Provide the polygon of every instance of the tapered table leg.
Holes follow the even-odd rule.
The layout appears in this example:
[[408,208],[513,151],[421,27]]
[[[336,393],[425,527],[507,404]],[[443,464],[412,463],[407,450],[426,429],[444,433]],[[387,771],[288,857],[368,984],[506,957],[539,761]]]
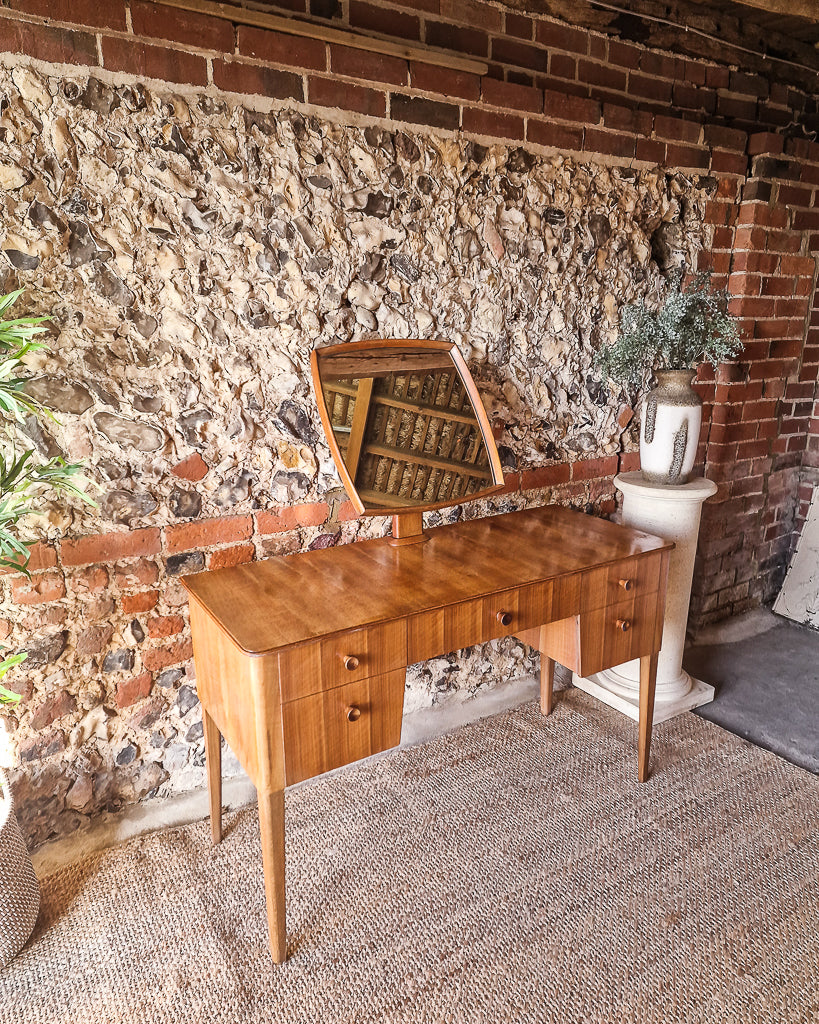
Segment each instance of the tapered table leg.
[[269,935],[269,941],[271,956],[275,963],[282,963],[286,958],[285,856],[284,827],[284,790],[279,790],[267,793],[258,792],[258,803]]
[[222,789],[221,766],[221,735],[215,722],[202,706],[202,717],[206,757],[206,768],[209,798],[210,819],[213,844],[219,844],[222,837],[222,820],[221,803]]
[[547,715],[551,713],[553,706],[553,689],[555,666],[554,660],[541,653],[540,688],[540,704],[542,714]]
[[653,720],[655,690],[659,653],[640,658],[639,705],[638,779],[640,783],[646,782],[648,776],[651,736]]

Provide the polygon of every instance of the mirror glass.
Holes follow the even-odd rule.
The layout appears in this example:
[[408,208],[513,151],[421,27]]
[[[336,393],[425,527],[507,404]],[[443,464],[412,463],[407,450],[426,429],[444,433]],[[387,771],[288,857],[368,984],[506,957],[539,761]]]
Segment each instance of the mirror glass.
[[318,350],[313,353],[313,375],[319,409],[330,447],[351,500],[359,512],[396,514],[452,505],[499,490],[503,484],[500,462],[483,405],[469,371],[457,347],[445,342],[400,340],[357,342]]

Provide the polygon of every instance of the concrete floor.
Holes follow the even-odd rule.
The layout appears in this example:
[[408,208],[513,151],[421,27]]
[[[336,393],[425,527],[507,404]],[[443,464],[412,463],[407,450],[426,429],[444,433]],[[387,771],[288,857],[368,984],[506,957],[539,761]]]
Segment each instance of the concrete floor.
[[[813,772],[819,773],[819,632],[792,623],[763,609],[706,630],[687,651],[683,665],[692,675],[717,687],[716,701],[697,710],[703,717]],[[88,831],[43,845],[32,857],[39,877],[102,849],[152,831],[206,818],[208,811],[206,791],[199,791],[172,798],[150,801],[117,815],[107,816]],[[403,722],[402,745],[415,744],[536,697],[539,692],[538,680],[524,677],[460,703],[453,702],[407,715]],[[224,780],[223,805],[232,810],[255,801],[255,790],[246,775]],[[558,665],[556,690],[569,684],[571,676]]]
[[683,667],[692,675],[717,687],[714,702],[698,709],[695,713],[809,771],[819,774],[819,632],[807,626],[799,625],[765,610],[759,610],[713,628],[699,637],[696,644],[686,650]]

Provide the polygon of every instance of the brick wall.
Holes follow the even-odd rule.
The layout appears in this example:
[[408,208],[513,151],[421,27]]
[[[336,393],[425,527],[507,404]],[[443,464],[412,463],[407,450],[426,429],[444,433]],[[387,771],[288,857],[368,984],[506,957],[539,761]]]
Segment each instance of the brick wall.
[[[735,292],[734,311],[742,318],[749,344],[741,361],[699,381],[706,407],[699,463],[721,486],[704,519],[702,556],[692,612],[697,622],[738,611],[775,593],[798,528],[800,472],[819,467],[819,415],[814,405],[819,352],[819,308],[813,298],[818,232],[819,147],[798,137],[819,127],[809,73],[804,88],[785,83],[773,64],[768,76],[715,62],[671,55],[545,17],[527,16],[478,0],[409,0],[388,4],[322,0],[285,0],[264,10],[415,46],[446,50],[487,63],[487,74],[450,70],[423,59],[379,54],[135,0],[7,0],[0,8],[0,49],[51,64],[98,69],[101,75],[146,77],[203,90],[241,94],[244,98],[302,103],[344,118],[353,115],[520,143],[524,146],[685,171],[714,180],[708,212],[714,244],[701,261]],[[227,564],[259,554],[265,519],[260,516],[152,532],[150,559],[195,555],[197,565]],[[510,491],[560,487],[565,498],[589,496],[588,479],[595,480],[594,510],[606,512],[613,508],[612,474],[636,466],[630,451],[618,457],[565,464],[525,467],[508,479]],[[88,564],[134,556],[105,554],[110,537],[63,541],[63,551],[46,551],[32,583],[14,584],[20,600],[45,603],[63,587],[61,572],[72,572],[78,549]],[[147,585],[126,599],[148,607]],[[282,512],[285,517],[318,514],[310,509]]]

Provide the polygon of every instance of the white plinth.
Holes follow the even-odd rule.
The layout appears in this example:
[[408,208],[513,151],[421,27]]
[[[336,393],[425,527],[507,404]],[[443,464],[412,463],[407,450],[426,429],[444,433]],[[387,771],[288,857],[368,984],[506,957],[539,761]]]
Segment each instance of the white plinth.
[[[714,700],[714,687],[691,677],[681,668],[702,503],[718,489],[712,481],[700,477],[683,485],[661,485],[644,481],[639,471],[615,476],[614,484],[624,495],[622,519],[623,524],[674,542],[675,547],[670,556],[666,604],[661,650],[659,654],[653,721],[661,722]],[[576,686],[632,718],[638,720],[639,698],[639,658],[587,678],[572,677]]]

